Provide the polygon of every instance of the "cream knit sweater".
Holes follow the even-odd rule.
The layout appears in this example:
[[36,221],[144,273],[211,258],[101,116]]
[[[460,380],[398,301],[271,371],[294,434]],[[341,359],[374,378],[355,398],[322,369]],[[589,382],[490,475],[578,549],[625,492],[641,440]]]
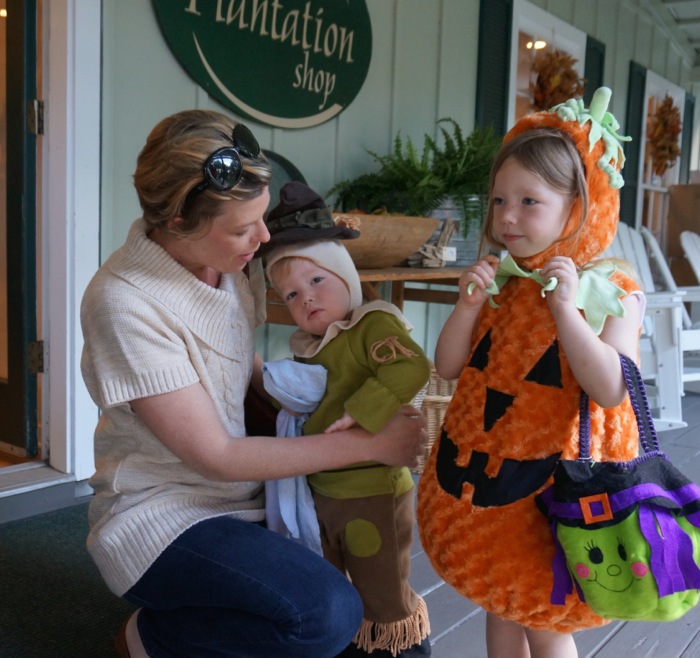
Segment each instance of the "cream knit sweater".
[[265,518],[262,482],[211,482],[184,464],[149,431],[129,407],[133,399],[170,392],[200,382],[213,399],[222,422],[232,437],[244,435],[243,399],[252,371],[255,326],[264,320],[264,278],[258,263],[251,267],[250,279],[241,273],[224,276],[218,290],[202,282],[172,259],[160,246],[145,237],[145,224],[139,219],[131,227],[126,243],[107,260],[91,281],[82,300],[81,316],[84,344],[81,366],[87,389],[102,413],[94,435],[96,471],[89,483],[96,491],[89,510],[90,531],[87,542],[88,549],[110,589],[119,596],[126,592],[179,534],[199,521],[223,514],[255,522]]

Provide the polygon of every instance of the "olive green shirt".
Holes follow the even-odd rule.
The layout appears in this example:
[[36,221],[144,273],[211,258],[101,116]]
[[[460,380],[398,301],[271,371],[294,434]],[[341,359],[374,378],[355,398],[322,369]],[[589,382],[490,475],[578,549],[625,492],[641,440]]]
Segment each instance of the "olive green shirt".
[[[346,412],[361,426],[372,433],[379,432],[404,404],[410,403],[428,380],[430,375],[430,363],[420,346],[408,336],[410,326],[396,308],[383,302],[373,302],[355,309],[349,321],[335,324],[334,337],[320,346],[319,350],[306,349],[307,356],[295,356],[300,362],[324,365],[328,372],[326,392],[318,407],[308,419],[304,427],[304,434],[321,433]],[[333,498],[352,498],[391,493],[399,495],[411,489],[413,482],[409,469],[398,467],[385,467],[371,462],[308,476],[309,483],[314,491]]]

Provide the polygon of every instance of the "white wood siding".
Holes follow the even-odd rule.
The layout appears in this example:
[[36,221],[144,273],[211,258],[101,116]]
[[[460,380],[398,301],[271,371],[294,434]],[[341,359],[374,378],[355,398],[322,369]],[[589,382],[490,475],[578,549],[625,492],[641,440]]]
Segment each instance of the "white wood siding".
[[[263,148],[272,149],[290,160],[303,172],[310,185],[323,195],[336,182],[370,170],[373,162],[366,149],[382,154],[390,150],[397,131],[421,145],[424,133],[436,134],[436,120],[449,116],[458,121],[466,132],[473,127],[476,88],[479,0],[368,0],[373,32],[371,64],[365,84],[352,105],[330,122],[304,130],[275,129],[250,123]],[[103,2],[102,206],[101,227],[102,261],[123,242],[129,225],[140,213],[131,182],[137,156],[150,129],[164,116],[190,107],[223,109],[191,80],[171,53],[160,32],[151,3],[138,0]],[[684,50],[671,41],[671,29],[654,11],[660,0],[532,0],[536,4],[606,44],[605,81],[613,90],[612,112],[624,123],[630,59],[635,61],[691,91],[691,65]],[[442,306],[408,303],[405,310],[429,356],[448,309]],[[260,333],[259,346],[271,359],[286,355],[287,328],[273,327]]]

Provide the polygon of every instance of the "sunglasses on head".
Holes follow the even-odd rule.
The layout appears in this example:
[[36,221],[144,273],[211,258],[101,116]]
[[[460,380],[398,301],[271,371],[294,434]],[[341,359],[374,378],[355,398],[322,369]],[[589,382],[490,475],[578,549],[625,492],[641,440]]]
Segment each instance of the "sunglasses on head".
[[219,148],[208,157],[203,166],[204,180],[191,189],[185,200],[184,207],[188,207],[194,197],[209,187],[221,192],[232,189],[241,179],[243,171],[242,155],[248,158],[257,158],[260,153],[260,147],[252,132],[244,125],[239,123],[234,128],[232,134],[233,146]]

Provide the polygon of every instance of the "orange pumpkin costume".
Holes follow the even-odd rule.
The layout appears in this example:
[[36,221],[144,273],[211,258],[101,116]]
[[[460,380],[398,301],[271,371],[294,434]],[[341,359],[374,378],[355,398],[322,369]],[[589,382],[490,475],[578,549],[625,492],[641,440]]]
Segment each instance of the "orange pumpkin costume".
[[[545,518],[537,509],[533,497],[549,483],[558,458],[577,458],[580,388],[557,341],[557,328],[539,284],[528,278],[510,278],[496,297],[498,309],[484,303],[473,333],[471,350],[445,417],[442,435],[436,442],[419,483],[417,515],[422,543],[437,573],[462,594],[491,613],[532,628],[567,633],[608,623],[590,610],[573,592],[563,606],[550,604],[554,543]],[[505,137],[504,142],[526,130],[549,126],[570,134],[584,163],[589,194],[589,212],[580,233],[575,234],[581,211],[577,201],[562,235],[571,236],[528,259],[515,259],[519,266],[534,271],[556,255],[570,256],[579,267],[601,255],[614,239],[619,209],[620,175],[611,151],[618,155],[616,121],[603,109],[608,135],[597,141],[603,113],[598,110],[591,121],[581,101],[569,101],[551,111],[532,114],[519,121]],[[637,454],[636,422],[628,399],[616,408],[604,409],[591,402],[591,447],[594,460],[629,460]],[[610,278],[627,293],[639,288],[631,278],[618,271]]]

